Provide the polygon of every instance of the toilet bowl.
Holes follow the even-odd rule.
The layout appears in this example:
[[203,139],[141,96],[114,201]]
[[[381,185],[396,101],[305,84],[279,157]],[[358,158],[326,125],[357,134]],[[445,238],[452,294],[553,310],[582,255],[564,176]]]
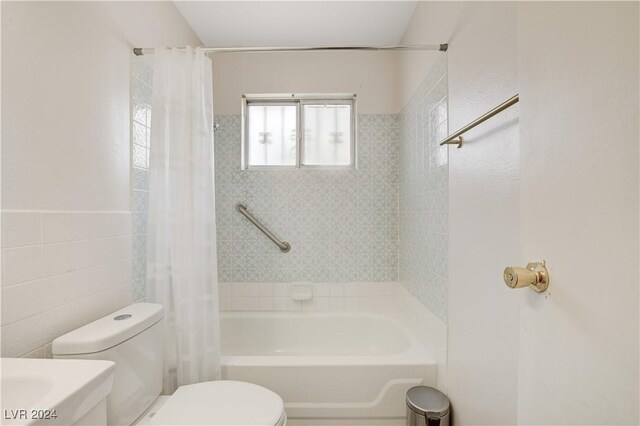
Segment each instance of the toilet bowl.
[[183,386],[177,390],[151,419],[151,425],[270,425],[281,426],[286,424],[286,414],[284,410],[283,402],[279,395],[263,387],[250,383],[234,381],[212,381]]
[[[163,309],[161,305],[148,303],[136,303],[55,339],[52,344],[53,358],[63,358],[110,360],[116,363],[113,388],[107,399],[107,420],[109,425],[133,425],[156,400],[162,391],[163,371]],[[151,425],[210,425],[281,426],[286,425],[286,415],[282,398],[270,390],[251,383],[221,380],[198,383],[179,387],[164,403],[151,419]]]

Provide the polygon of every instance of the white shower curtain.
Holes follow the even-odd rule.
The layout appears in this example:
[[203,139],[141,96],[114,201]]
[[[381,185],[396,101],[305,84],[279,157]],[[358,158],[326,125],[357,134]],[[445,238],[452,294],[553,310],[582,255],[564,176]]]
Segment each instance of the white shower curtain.
[[165,306],[165,344],[164,393],[171,393],[177,386],[220,378],[220,350],[214,195],[213,142],[213,103],[211,62],[200,49],[155,49],[154,62],[153,97],[151,130],[147,268],[148,300]]

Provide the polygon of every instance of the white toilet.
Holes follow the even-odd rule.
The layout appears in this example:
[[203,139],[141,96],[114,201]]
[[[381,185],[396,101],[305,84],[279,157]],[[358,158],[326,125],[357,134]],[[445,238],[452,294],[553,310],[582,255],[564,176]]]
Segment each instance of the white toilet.
[[[107,419],[109,425],[133,425],[157,399],[162,389],[163,369],[163,307],[157,304],[137,303],[55,339],[52,345],[53,357],[59,359],[72,358],[110,360],[116,363],[113,388],[107,400]],[[179,387],[152,417],[151,423],[158,425],[232,425],[286,426],[286,415],[282,398],[274,392],[255,384],[233,381],[212,381]]]

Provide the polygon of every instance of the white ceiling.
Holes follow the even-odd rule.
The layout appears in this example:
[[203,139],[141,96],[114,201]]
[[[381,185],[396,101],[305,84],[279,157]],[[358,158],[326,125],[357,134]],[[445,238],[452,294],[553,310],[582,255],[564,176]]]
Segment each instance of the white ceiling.
[[345,45],[390,45],[399,43],[403,35],[415,6],[416,1],[382,1],[378,2],[340,1],[189,1],[174,1],[177,7],[205,46],[296,46]]

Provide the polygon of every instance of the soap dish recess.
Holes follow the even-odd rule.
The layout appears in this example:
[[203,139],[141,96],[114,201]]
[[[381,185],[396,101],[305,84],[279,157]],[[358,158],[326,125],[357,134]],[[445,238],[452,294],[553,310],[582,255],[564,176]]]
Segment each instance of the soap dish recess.
[[290,295],[291,299],[295,301],[305,301],[310,300],[313,296],[313,287],[311,283],[297,283],[291,284]]

